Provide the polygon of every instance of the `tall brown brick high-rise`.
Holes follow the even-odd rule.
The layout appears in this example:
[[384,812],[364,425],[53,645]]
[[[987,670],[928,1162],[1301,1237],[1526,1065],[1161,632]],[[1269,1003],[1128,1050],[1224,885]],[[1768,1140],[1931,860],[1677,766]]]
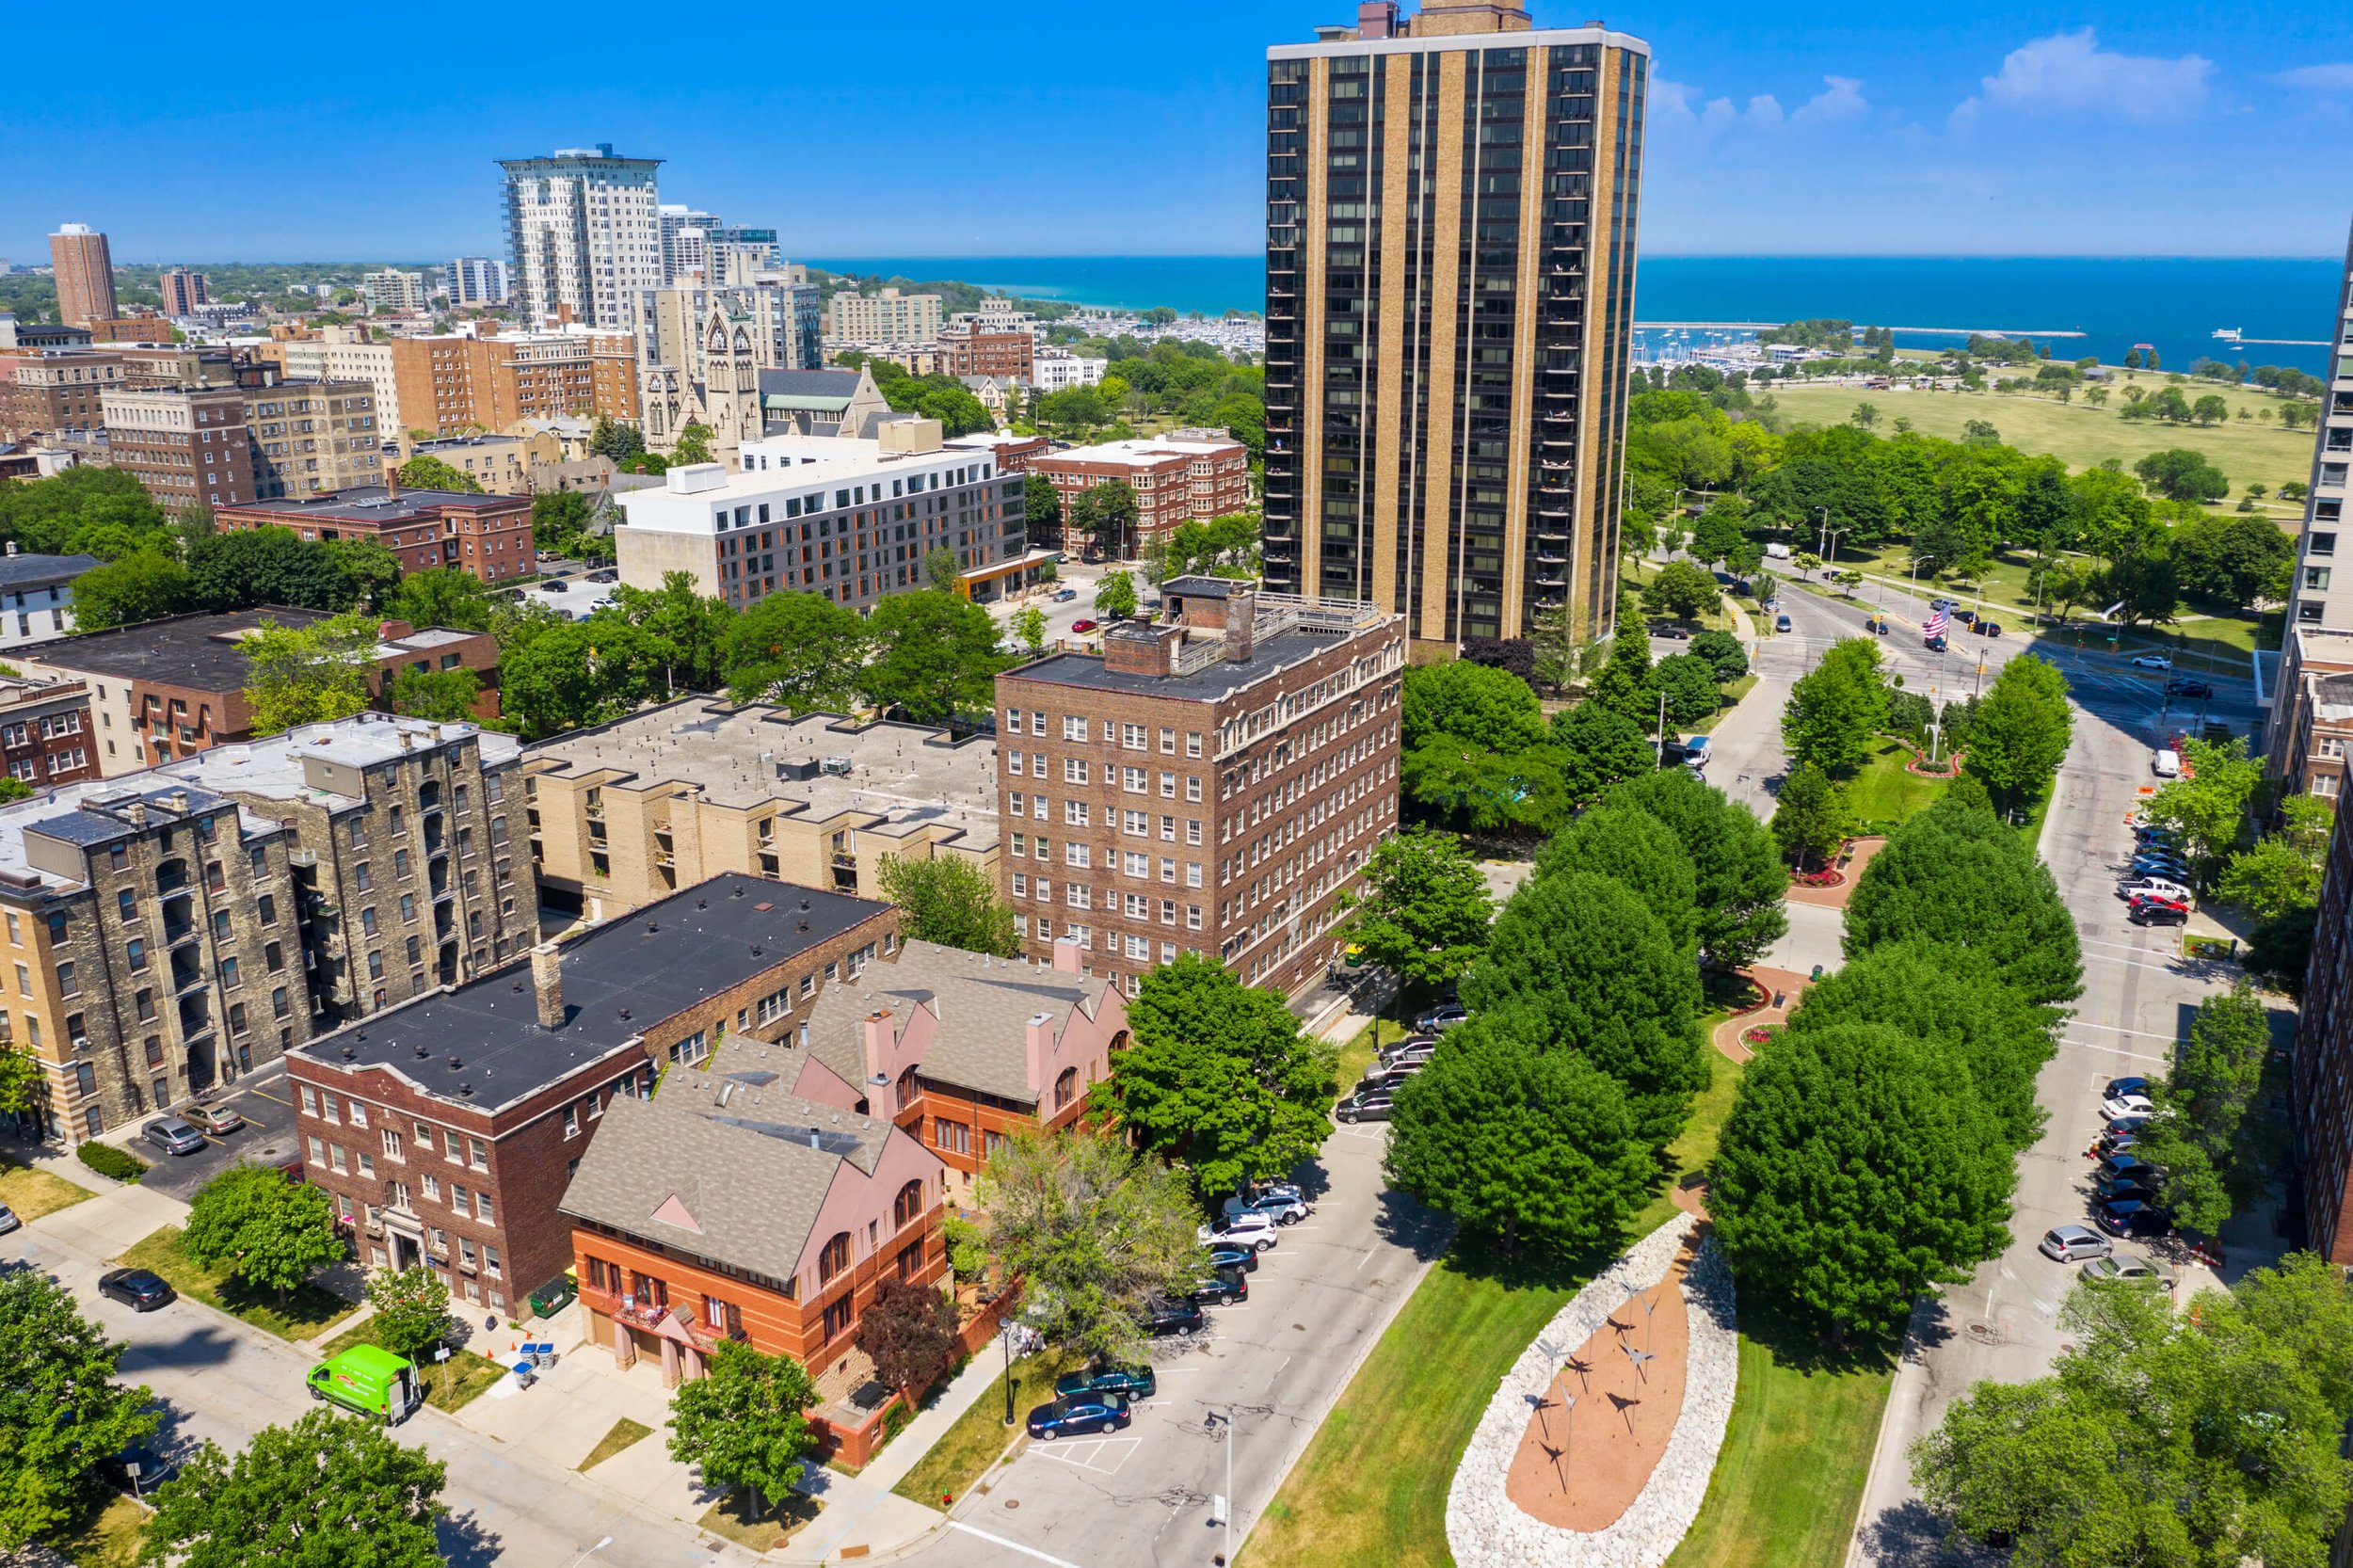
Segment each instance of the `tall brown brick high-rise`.
[[67,325],[85,328],[120,316],[107,236],[81,223],[66,223],[49,236],[60,320]]
[[1318,42],[1269,49],[1265,550],[1269,588],[1366,601],[1406,616],[1415,640],[1451,646],[1469,636],[1518,637],[1535,619],[1565,603],[1580,636],[1611,630],[1648,45],[1600,26],[1534,30],[1520,0],[1430,0],[1411,18],[1387,0],[1360,4],[1357,26],[1321,29]]
[[1368,604],[1263,594],[1253,584],[1181,577],[1163,585],[1166,620],[1117,622],[1106,632],[1104,654],[1055,653],[998,677],[1001,884],[1030,956],[1050,959],[1056,936],[1077,937],[1086,971],[1131,979],[1185,952],[1214,954],[1247,983],[1296,992],[1339,956],[1339,895],[1359,884],[1363,861],[1398,823],[1399,702],[1406,640],[1401,619]]

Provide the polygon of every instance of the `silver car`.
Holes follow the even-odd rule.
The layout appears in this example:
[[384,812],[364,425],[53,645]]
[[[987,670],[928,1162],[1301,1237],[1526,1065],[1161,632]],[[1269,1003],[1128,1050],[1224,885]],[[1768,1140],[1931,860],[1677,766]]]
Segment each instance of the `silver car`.
[[2040,1251],[2062,1264],[2109,1256],[2113,1251],[2112,1243],[2105,1237],[2084,1225],[2071,1224],[2054,1227],[2041,1240]]
[[2092,1258],[2083,1271],[2087,1277],[2104,1280],[2122,1280],[2143,1284],[2153,1284],[2170,1292],[2176,1283],[2171,1272],[2153,1259],[2130,1254],[2111,1255]]
[[0,1204],[0,1235],[19,1229],[22,1223],[19,1217],[6,1204]]
[[147,1123],[142,1129],[142,1138],[171,1155],[183,1155],[199,1151],[206,1146],[206,1138],[198,1128],[177,1116],[167,1116]]

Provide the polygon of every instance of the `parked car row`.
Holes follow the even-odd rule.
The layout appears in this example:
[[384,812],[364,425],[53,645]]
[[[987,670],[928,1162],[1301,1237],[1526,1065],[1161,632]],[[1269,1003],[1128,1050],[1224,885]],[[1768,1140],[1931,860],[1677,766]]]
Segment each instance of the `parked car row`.
[[2128,920],[2142,925],[2185,925],[2194,901],[2189,863],[2171,829],[2155,824],[2136,826],[2133,855],[2118,885],[2119,896],[2126,901]]
[[2093,1151],[2096,1160],[2090,1199],[2093,1224],[2109,1237],[2163,1237],[2173,1230],[2172,1215],[2160,1204],[2166,1173],[2135,1152],[2138,1131],[2156,1114],[2146,1077],[2129,1074],[2109,1080],[2101,1089],[2100,1112],[2106,1127]]
[[1467,1021],[1471,1014],[1458,1002],[1449,1001],[1421,1013],[1415,1021],[1417,1032],[1381,1048],[1356,1088],[1335,1106],[1335,1118],[1343,1124],[1388,1120],[1392,1112],[1396,1089],[1436,1056],[1445,1032]]

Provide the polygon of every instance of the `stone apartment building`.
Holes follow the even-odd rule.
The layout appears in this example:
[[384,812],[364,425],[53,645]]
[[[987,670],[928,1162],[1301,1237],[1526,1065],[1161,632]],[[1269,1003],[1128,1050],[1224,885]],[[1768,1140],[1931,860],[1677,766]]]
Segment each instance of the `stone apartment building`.
[[872,296],[842,291],[828,300],[826,338],[845,344],[859,344],[925,342],[937,338],[943,327],[942,297],[930,294],[905,294],[895,288],[885,288]]
[[381,459],[386,483],[396,482],[399,469],[414,456],[428,456],[443,462],[471,479],[487,493],[504,496],[529,496],[548,479],[547,488],[566,488],[554,477],[563,464],[562,444],[552,433],[526,428],[522,434],[468,436],[417,441],[403,433]]
[[382,473],[380,459],[371,455],[368,477],[336,491],[224,506],[216,513],[216,525],[224,532],[272,526],[289,528],[305,539],[355,538],[382,543],[399,558],[404,573],[452,567],[494,585],[536,571],[529,495],[404,488]]
[[380,445],[391,430],[379,419],[373,386],[369,381],[289,381],[246,391],[245,423],[250,456],[254,499],[264,500],[327,495],[376,482],[380,474]]
[[880,898],[880,859],[961,859],[997,882],[999,844],[994,744],[982,736],[958,740],[943,729],[888,722],[864,725],[822,712],[795,717],[783,708],[692,696],[530,746],[520,767],[530,853],[546,903],[602,919],[637,907],[722,872],[734,872]]
[[361,324],[322,327],[314,336],[276,340],[257,346],[256,352],[280,365],[283,378],[337,382],[366,381],[374,392],[379,434],[389,440],[406,432],[401,415],[392,341],[375,341],[369,328]]
[[577,415],[633,423],[640,415],[635,340],[628,330],[571,329],[520,333],[447,334],[394,339],[391,347],[402,426],[440,435],[503,431],[518,421]]
[[430,1265],[465,1302],[505,1314],[529,1292],[558,1278],[574,1260],[569,1225],[558,1209],[616,1096],[646,1098],[665,1069],[696,1067],[723,1034],[773,1040],[793,1032],[820,993],[896,948],[897,912],[887,904],[729,874],[563,941],[536,946],[524,960],[318,1038],[287,1058],[307,1179],[327,1191],[371,1266]]
[[259,740],[219,746],[156,769],[154,776],[223,795],[286,830],[316,1030],[364,1016],[440,987],[456,984],[517,957],[537,940],[537,902],[532,862],[519,850],[513,782],[521,744],[512,737],[471,726],[365,713]]
[[2287,629],[2272,707],[2265,770],[2288,792],[2313,794],[2334,801],[2342,794],[2345,776],[2347,747],[2353,744],[2353,631],[2318,624],[2291,624]]
[[0,767],[8,777],[37,790],[97,777],[101,775],[91,752],[95,744],[87,684],[77,680],[43,681],[12,677],[0,680]]
[[45,1136],[74,1143],[210,1090],[278,1057],[310,1032],[310,1015],[287,829],[214,792],[149,775],[133,778],[72,784],[0,808],[0,910],[13,978],[0,1035],[28,1051],[42,1068],[42,1101],[30,1119]]
[[1184,952],[1215,955],[1246,983],[1294,992],[1321,977],[1343,946],[1333,927],[1374,845],[1397,828],[1400,698],[1405,643],[1401,619],[1367,604],[1260,594],[1252,584],[1183,577],[1163,584],[1165,620],[1114,622],[1098,655],[1057,651],[998,677],[1002,887],[1031,957],[1048,957],[1059,936],[1077,939],[1087,971],[1132,979]]

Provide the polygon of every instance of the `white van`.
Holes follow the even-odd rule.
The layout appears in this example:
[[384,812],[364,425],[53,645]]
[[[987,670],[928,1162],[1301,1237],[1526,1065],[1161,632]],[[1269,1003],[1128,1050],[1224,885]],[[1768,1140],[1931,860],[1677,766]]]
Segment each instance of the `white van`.
[[2176,752],[2169,748],[2162,748],[2155,751],[2153,758],[2153,770],[2157,778],[2173,779],[2181,776],[2181,760]]
[[1790,547],[1785,543],[1769,543],[1765,546],[1765,553],[1769,559],[1786,560],[1790,558],[1792,553]]

